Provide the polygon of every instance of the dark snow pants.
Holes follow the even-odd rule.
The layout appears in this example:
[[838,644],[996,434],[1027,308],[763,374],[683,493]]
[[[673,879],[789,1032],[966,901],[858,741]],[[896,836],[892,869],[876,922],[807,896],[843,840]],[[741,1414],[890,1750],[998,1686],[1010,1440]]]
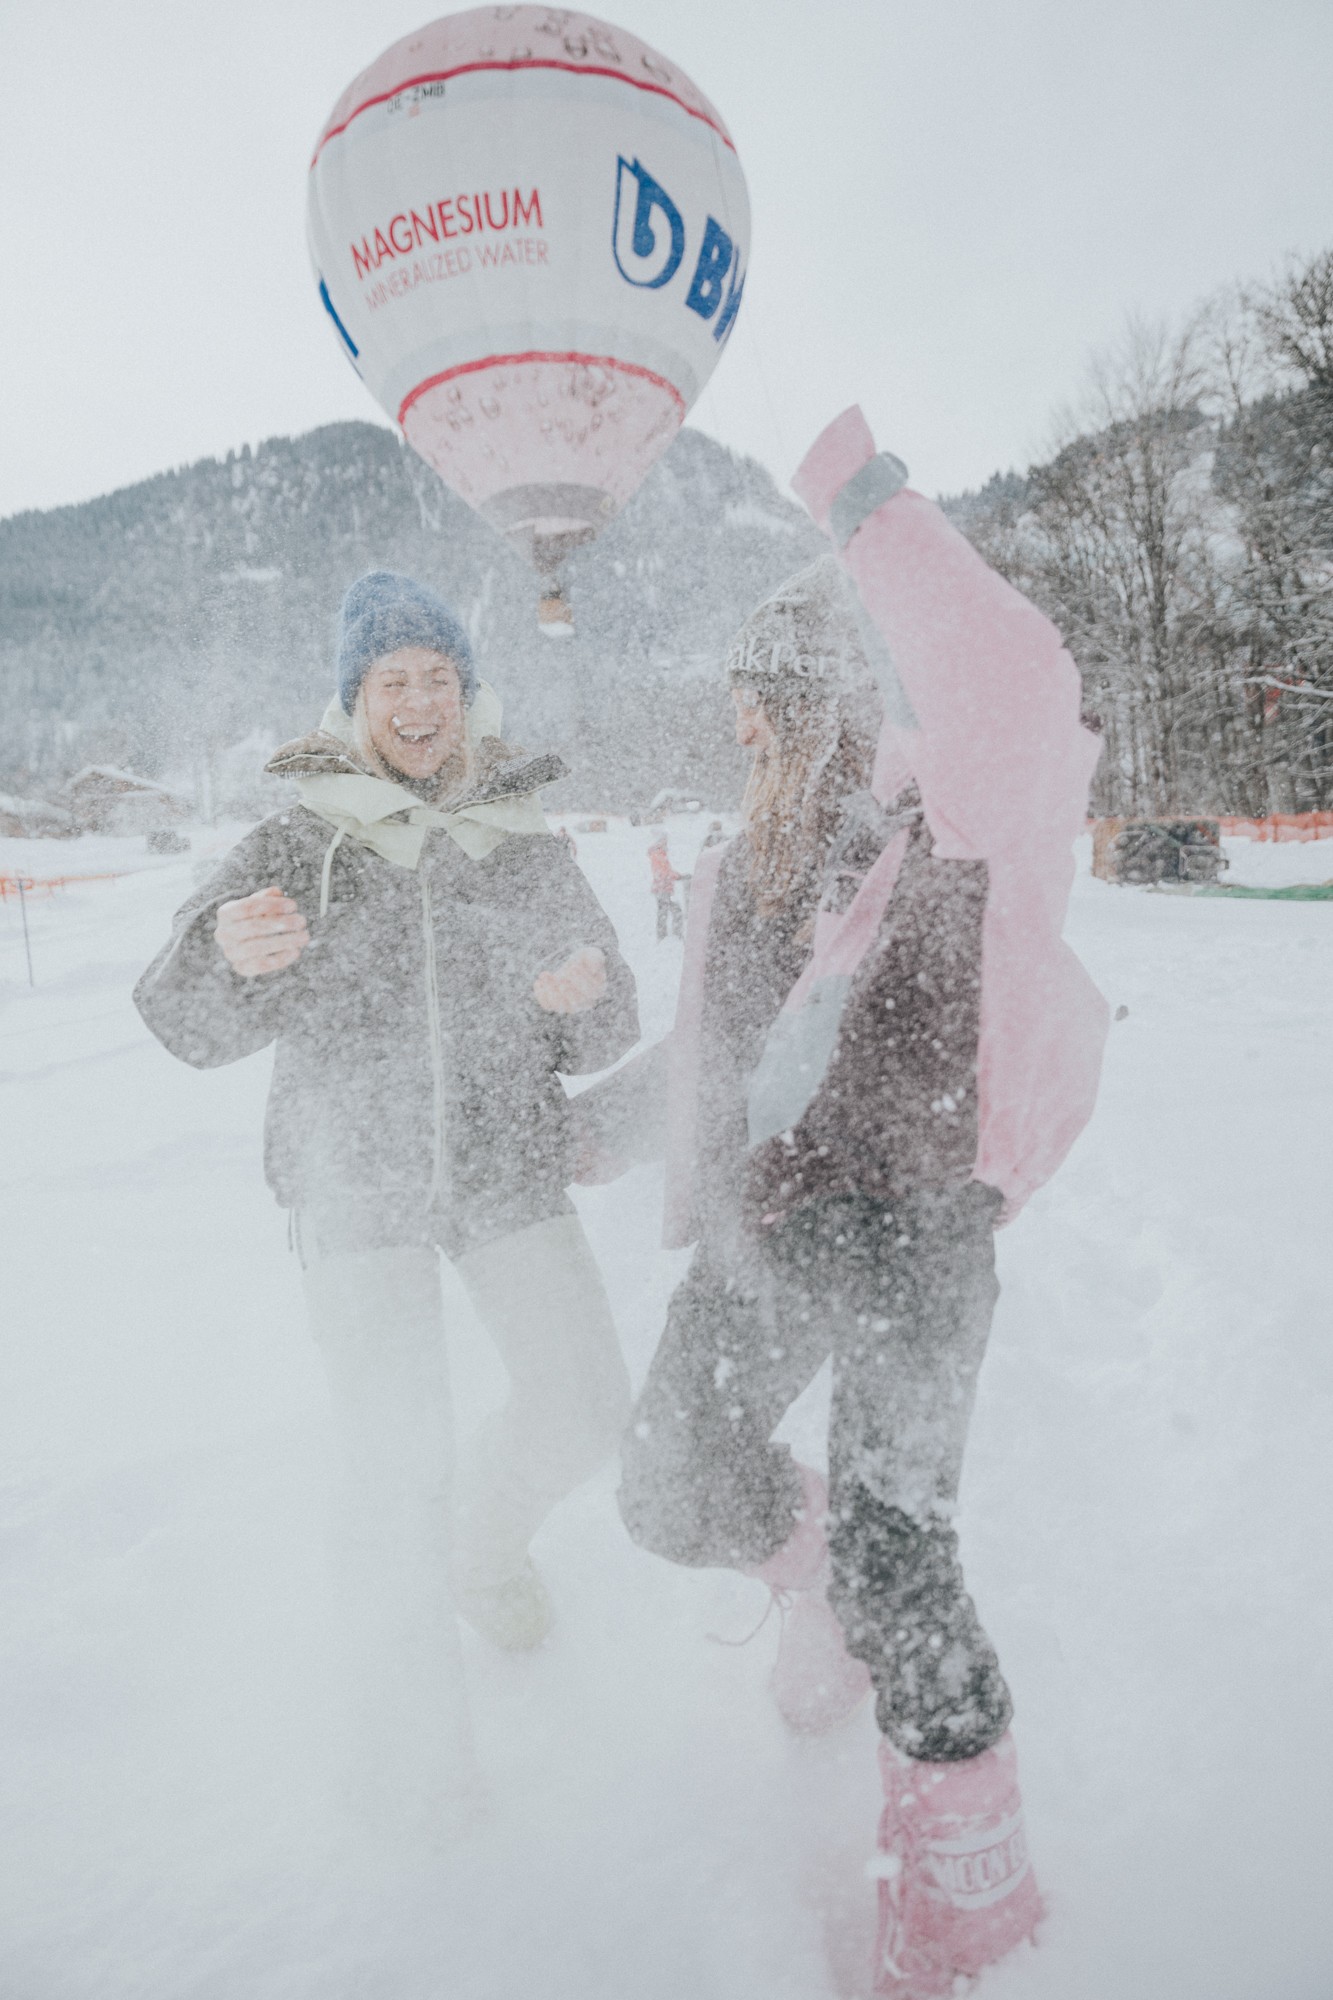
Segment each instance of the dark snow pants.
[[811,1203],[774,1230],[761,1279],[745,1290],[703,1243],[671,1303],[666,1329],[623,1447],[622,1515],[636,1542],[679,1563],[751,1567],[764,1563],[790,1535],[801,1491],[790,1450],[772,1442],[773,1430],[831,1352],[834,1382],[829,1434],[831,1601],[851,1653],[870,1669],[881,1731],[908,1756],[939,1762],[976,1756],[1000,1739],[1013,1710],[997,1659],[964,1586],[952,1517],[976,1383],[996,1297],[992,1229],[999,1202],[991,1190],[973,1184],[955,1193],[918,1192],[889,1207],[860,1196]]

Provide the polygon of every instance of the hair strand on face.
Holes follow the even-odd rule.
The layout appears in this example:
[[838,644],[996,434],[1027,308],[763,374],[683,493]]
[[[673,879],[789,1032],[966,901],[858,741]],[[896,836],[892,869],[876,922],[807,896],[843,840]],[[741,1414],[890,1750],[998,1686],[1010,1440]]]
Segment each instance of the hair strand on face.
[[868,786],[873,765],[874,733],[868,718],[856,711],[865,704],[847,704],[832,689],[786,682],[759,689],[759,703],[774,732],[771,744],[756,753],[741,807],[749,852],[748,876],[761,914],[768,917],[792,898],[815,894],[847,797]]

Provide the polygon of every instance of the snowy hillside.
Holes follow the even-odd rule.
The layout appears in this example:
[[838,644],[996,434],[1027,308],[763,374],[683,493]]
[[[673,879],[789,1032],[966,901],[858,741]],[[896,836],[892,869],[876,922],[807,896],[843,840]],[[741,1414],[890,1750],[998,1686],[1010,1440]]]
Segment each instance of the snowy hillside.
[[[36,844],[68,874],[138,870],[29,901],[35,987],[27,987],[17,903],[0,901],[0,1055],[5,1233],[0,1754],[8,1777],[0,1817],[0,1993],[24,2000],[828,2000],[820,1917],[852,1885],[843,1928],[853,1944],[877,1806],[869,1713],[823,1743],[786,1738],[765,1693],[775,1621],[741,1647],[764,1607],[758,1584],[673,1569],[634,1550],[617,1521],[609,1475],[560,1509],[537,1543],[560,1623],[535,1657],[501,1657],[470,1639],[468,1662],[492,1807],[469,1842],[448,1854],[368,1843],[340,1804],[322,1509],[332,1450],[321,1378],[303,1326],[299,1270],[259,1170],[267,1056],[204,1074],[177,1065],[146,1035],[128,996],[216,831],[188,857],[152,864],[131,842]],[[1099,1112],[1062,1173],[1001,1240],[1002,1299],[975,1422],[960,1523],[971,1581],[1014,1688],[1033,1851],[1052,1906],[1042,1942],[984,1980],[985,2000],[1323,2000],[1333,1987],[1326,1856],[1333,1841],[1333,1607],[1330,1287],[1333,911],[1328,904],[1195,899],[1111,888],[1089,878],[1083,855],[1069,933],[1121,1018],[1112,1032]],[[684,1257],[657,1249],[658,1175],[644,1169],[578,1199],[609,1280],[630,1368],[641,1379]],[[578,833],[580,861],[614,916],[655,1036],[669,1022],[681,948],[654,944],[644,831],[613,820],[608,833]],[[466,1411],[496,1392],[496,1365],[452,1287],[458,1403]],[[1264,851],[1261,872],[1333,874],[1333,845]],[[672,822],[672,857],[687,866],[702,821]],[[793,1422],[818,1450],[819,1384]],[[33,848],[0,841],[0,873],[33,863]]]
[[[810,523],[761,468],[693,430],[682,431],[621,516],[566,565],[577,635],[555,645],[536,629],[537,581],[498,536],[385,428],[348,422],[178,470],[82,505],[0,520],[0,685],[9,729],[0,751],[0,790],[42,791],[90,760],[128,764],[263,811],[257,780],[264,749],[314,726],[327,698],[335,615],[348,583],[374,566],[404,570],[433,585],[461,611],[481,655],[503,679],[513,735],[573,754],[581,784],[565,802],[643,805],[664,781],[700,790],[719,805],[739,799],[742,769],[702,670],[715,674],[728,638],[756,602],[824,544]],[[249,742],[248,757],[226,757],[227,747]]]

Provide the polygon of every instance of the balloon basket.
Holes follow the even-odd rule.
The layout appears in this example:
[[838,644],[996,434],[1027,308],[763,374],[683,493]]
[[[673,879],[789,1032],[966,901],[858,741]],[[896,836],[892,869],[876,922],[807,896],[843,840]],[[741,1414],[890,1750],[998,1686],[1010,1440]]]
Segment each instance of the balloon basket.
[[568,639],[574,636],[575,629],[572,609],[558,588],[547,591],[538,602],[537,613],[539,629],[549,639]]

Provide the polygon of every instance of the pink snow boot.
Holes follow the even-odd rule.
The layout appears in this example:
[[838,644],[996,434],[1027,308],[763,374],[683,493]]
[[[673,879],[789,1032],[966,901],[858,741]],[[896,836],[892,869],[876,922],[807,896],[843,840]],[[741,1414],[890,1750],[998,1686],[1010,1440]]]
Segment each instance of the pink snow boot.
[[828,1602],[829,1556],[825,1530],[828,1507],[827,1485],[821,1475],[799,1464],[804,1508],[792,1535],[765,1564],[748,1572],[770,1586],[782,1614],[782,1631],[770,1686],[777,1708],[792,1731],[815,1735],[833,1729],[849,1715],[871,1688],[866,1666],[847,1655],[842,1629]]
[[879,1922],[874,1967],[874,2000],[931,2000],[951,1993],[956,1975],[974,1975],[1031,1936],[1045,1912],[1027,1854],[1013,1740],[1008,1731],[995,1746],[977,1757],[937,1764],[907,1758],[882,1739],[879,1755],[886,1802],[879,1830],[879,1853],[872,1870],[878,1877]]

